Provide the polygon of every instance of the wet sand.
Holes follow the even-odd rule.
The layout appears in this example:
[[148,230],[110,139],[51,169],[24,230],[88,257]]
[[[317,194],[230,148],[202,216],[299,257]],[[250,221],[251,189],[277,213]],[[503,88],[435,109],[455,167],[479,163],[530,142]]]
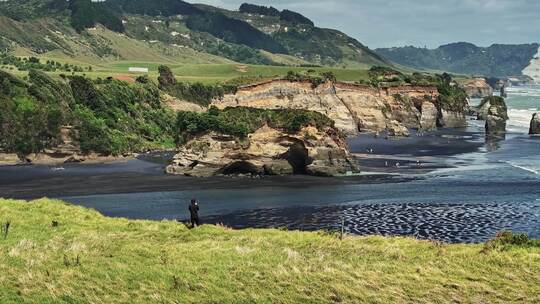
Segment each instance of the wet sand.
[[277,187],[294,188],[318,185],[341,185],[365,183],[393,183],[407,181],[414,178],[399,177],[384,175],[367,175],[344,177],[333,177],[329,178],[308,176],[260,177],[261,178],[233,177],[194,178],[189,177],[130,172],[122,173],[90,174],[66,174],[59,176],[52,175],[22,181],[12,182],[4,180],[0,185],[0,197],[23,199],[32,199],[44,197],[83,196],[89,195],[122,193],[155,192],[212,189],[231,189]]

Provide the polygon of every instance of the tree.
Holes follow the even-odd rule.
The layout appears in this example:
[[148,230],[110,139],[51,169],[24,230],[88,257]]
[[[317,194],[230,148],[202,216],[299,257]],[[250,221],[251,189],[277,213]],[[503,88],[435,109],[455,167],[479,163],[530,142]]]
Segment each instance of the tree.
[[160,88],[165,88],[167,87],[176,85],[177,82],[171,70],[168,66],[167,66],[162,65],[158,67],[158,71],[160,75],[158,78],[158,80]]
[[0,84],[1,93],[4,95],[9,96],[11,95],[11,82],[6,78],[4,78]]

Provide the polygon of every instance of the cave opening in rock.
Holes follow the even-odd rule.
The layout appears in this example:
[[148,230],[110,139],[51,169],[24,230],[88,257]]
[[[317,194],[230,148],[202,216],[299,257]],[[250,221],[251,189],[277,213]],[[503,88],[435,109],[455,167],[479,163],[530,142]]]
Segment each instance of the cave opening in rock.
[[230,164],[221,169],[221,174],[228,175],[249,174],[256,175],[260,174],[260,170],[256,166],[249,162],[245,161],[239,161]]
[[294,174],[307,174],[307,166],[312,162],[308,154],[308,151],[302,143],[297,142],[291,145],[287,154],[286,158],[290,165],[292,166]]

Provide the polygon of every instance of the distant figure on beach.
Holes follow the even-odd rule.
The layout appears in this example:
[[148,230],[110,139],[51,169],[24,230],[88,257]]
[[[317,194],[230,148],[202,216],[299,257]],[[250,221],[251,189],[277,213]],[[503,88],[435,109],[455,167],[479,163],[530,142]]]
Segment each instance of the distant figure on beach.
[[195,200],[197,199],[192,199],[190,204],[189,209],[191,220],[191,224],[193,228],[200,225],[199,214],[199,206],[197,201]]

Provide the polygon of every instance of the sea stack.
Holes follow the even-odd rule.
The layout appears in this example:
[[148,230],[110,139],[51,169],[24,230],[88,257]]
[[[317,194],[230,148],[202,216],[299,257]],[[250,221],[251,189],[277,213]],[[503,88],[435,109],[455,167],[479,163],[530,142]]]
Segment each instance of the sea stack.
[[485,126],[487,135],[495,135],[505,133],[506,129],[506,121],[508,120],[507,107],[505,103],[503,98],[499,97],[490,97],[490,106],[487,113],[486,122]]
[[535,113],[532,118],[530,126],[529,134],[532,135],[540,135],[540,115],[539,113]]
[[504,100],[502,97],[494,96],[490,96],[484,98],[479,105],[475,107],[471,107],[472,113],[470,114],[475,115],[476,115],[478,120],[487,120],[488,113],[491,106],[494,105],[500,105],[504,104],[504,107],[506,107]]

